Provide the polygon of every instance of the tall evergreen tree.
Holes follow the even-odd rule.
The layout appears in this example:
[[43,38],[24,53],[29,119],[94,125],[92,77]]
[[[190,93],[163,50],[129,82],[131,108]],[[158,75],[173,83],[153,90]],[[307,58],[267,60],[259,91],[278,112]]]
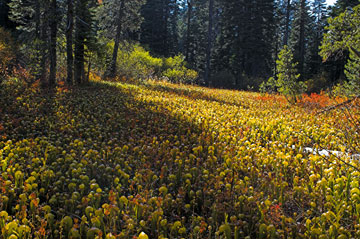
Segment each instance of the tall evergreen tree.
[[141,29],[140,42],[148,46],[149,48],[154,54],[164,56],[168,56],[176,54],[178,50],[178,39],[177,22],[179,11],[179,7],[178,0],[148,0],[146,4],[143,7],[141,12],[144,19]]
[[56,52],[57,44],[57,37],[58,25],[57,27],[58,17],[57,0],[51,0],[50,4],[50,8],[49,12],[51,17],[50,20],[49,24],[50,30],[50,43],[49,47],[50,59],[50,64],[49,83],[50,87],[51,87],[55,86],[56,78],[57,55],[57,50]]
[[274,35],[274,15],[275,11],[274,6],[274,1],[270,0],[252,1],[223,0],[221,3],[222,10],[220,24],[220,32],[216,48],[218,62],[217,66],[218,70],[223,69],[227,69],[235,76],[236,80],[235,84],[239,87],[245,88],[249,81],[245,82],[246,79],[260,77],[266,77],[271,74],[273,61],[272,58]]
[[214,0],[209,0],[209,4],[208,9],[209,12],[208,17],[208,32],[207,39],[206,58],[205,76],[204,80],[206,85],[211,85],[210,79],[210,75],[211,67],[210,69],[211,60],[211,56],[213,40],[213,18],[214,4]]
[[188,61],[189,61],[190,48],[191,36],[192,17],[193,8],[192,1],[193,0],[188,0],[186,1],[187,5],[187,9],[186,16],[187,14],[186,23],[186,38],[185,43],[186,41],[185,52],[185,60]]
[[74,18],[74,6],[73,4],[74,0],[67,0],[67,13],[66,28],[65,32],[66,38],[66,47],[67,67],[67,82],[69,85],[73,84],[73,66],[74,62],[73,55],[73,38]]
[[9,19],[10,10],[9,6],[9,2],[10,4],[11,0],[0,0],[0,27],[2,27],[13,30],[16,28],[16,24]]
[[326,1],[324,0],[313,0],[311,7],[311,14],[312,20],[309,39],[309,62],[308,67],[309,77],[320,72],[322,64],[322,60],[319,54],[319,48],[321,44],[323,33],[324,35],[324,29],[326,25],[327,16]]
[[290,46],[294,53],[294,57],[295,61],[299,63],[298,66],[298,70],[301,76],[301,79],[305,79],[303,78],[306,77],[305,70],[306,65],[308,56],[308,44],[309,38],[310,24],[312,23],[310,15],[310,9],[307,0],[297,0],[295,4],[295,8],[296,10],[294,14],[294,19],[292,24],[292,28],[290,42]]
[[290,28],[290,22],[291,8],[292,8],[291,4],[291,0],[285,0],[286,4],[285,23],[285,29],[284,34],[283,45],[288,45],[289,34]]
[[339,15],[343,12],[348,9],[351,9],[360,4],[358,0],[337,0],[334,6],[331,7],[330,17],[335,17]]
[[92,3],[88,0],[75,0],[75,33],[74,64],[74,79],[76,84],[80,85],[86,83],[85,70],[85,44],[89,44],[93,35],[92,26],[93,20],[93,16],[90,4]]
[[191,0],[192,7],[190,19],[186,19],[190,24],[187,29],[186,38],[186,52],[183,53],[187,56],[187,60],[190,66],[194,68],[201,73],[202,76],[205,71],[206,61],[206,51],[208,39],[208,21],[209,13],[208,8],[203,6],[208,6],[208,0],[199,0],[197,1]]
[[[17,28],[20,33],[20,39],[27,43],[28,51],[33,53],[31,61],[33,63],[36,76],[40,79],[42,86],[53,85],[54,79],[56,72],[56,22],[53,20],[56,16],[57,9],[56,2],[43,1],[39,0],[13,0],[9,3],[10,11],[10,19],[18,24]],[[47,73],[48,71],[47,63],[49,59],[49,53],[52,57],[50,59],[51,65],[50,78]],[[54,14],[52,17],[49,13]]]

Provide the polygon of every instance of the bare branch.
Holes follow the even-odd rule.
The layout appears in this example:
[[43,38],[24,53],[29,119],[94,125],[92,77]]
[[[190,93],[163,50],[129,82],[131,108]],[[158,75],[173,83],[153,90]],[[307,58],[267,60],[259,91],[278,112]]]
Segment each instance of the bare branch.
[[343,102],[336,105],[331,106],[324,109],[316,113],[316,115],[324,113],[335,109],[346,105],[352,102],[358,98],[360,97],[360,93],[359,95],[357,95],[354,97],[348,100]]

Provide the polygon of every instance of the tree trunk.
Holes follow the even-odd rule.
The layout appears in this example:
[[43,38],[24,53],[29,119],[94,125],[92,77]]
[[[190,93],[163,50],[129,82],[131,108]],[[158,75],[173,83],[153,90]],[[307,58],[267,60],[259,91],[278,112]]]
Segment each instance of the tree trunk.
[[210,65],[211,56],[212,44],[213,26],[213,16],[214,0],[209,0],[209,12],[208,19],[209,23],[208,24],[208,39],[206,53],[206,59],[205,78],[205,84],[209,86],[211,85],[210,79],[210,70],[211,72]]
[[84,24],[81,19],[82,18],[84,14],[83,15],[84,10],[82,4],[81,5],[82,0],[76,0],[76,18],[77,16],[75,23],[75,48],[74,53],[75,57],[74,62],[74,79],[76,83],[76,84],[81,85],[84,81],[84,55],[85,47],[84,49],[85,38],[84,33],[85,35],[85,28]]
[[66,42],[67,62],[67,80],[66,80],[68,85],[72,85],[73,83],[73,66],[74,62],[73,55],[73,41],[72,37],[73,31],[73,26],[74,22],[73,17],[73,0],[67,0],[67,21],[66,38]]
[[116,74],[118,50],[120,42],[122,29],[122,22],[124,6],[125,0],[121,0],[120,7],[118,13],[117,20],[116,24],[117,24],[114,46],[112,58],[108,75],[109,78],[115,77]]
[[190,49],[190,43],[191,25],[192,9],[192,5],[191,0],[187,0],[188,9],[187,16],[187,34],[186,39],[185,60],[188,61],[189,61]]
[[50,21],[50,50],[49,48],[50,56],[50,67],[49,82],[49,86],[52,87],[55,85],[56,79],[56,63],[57,58],[56,53],[57,33],[57,5],[56,0],[51,0],[50,11],[51,20]]
[[163,27],[164,25],[163,31],[164,29],[163,35],[164,33],[163,41],[163,45],[165,56],[169,56],[170,49],[169,48],[169,34],[168,30],[169,18],[169,0],[164,0],[163,17],[164,23]]
[[91,56],[89,56],[88,63],[88,67],[86,79],[86,83],[90,82],[89,81],[91,68]]
[[289,32],[290,20],[291,3],[291,0],[287,0],[286,13],[285,25],[285,29],[284,40],[283,45],[288,45]]
[[305,52],[305,29],[306,5],[306,0],[301,0],[301,6],[300,4],[301,9],[300,22],[300,30],[299,49],[299,67],[300,79],[303,79],[304,70]]
[[40,19],[41,15],[40,4],[40,0],[36,0],[35,3],[35,30],[36,38],[39,39],[40,39],[40,23],[41,23]]
[[45,88],[48,86],[47,77],[47,70],[46,65],[48,56],[47,37],[48,32],[47,28],[48,28],[47,22],[48,12],[48,8],[47,4],[44,4],[44,9],[41,15],[40,20],[40,47],[41,51],[40,68],[40,83],[43,88]]

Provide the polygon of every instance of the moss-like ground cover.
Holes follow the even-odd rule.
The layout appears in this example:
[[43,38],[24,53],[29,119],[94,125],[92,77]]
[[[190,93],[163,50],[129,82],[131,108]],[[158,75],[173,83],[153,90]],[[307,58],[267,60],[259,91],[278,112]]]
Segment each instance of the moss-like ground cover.
[[[94,82],[88,87],[69,89],[60,86],[55,92],[41,92],[36,86],[28,89],[9,83],[0,90],[0,238],[214,238],[360,238],[360,172],[332,156],[328,158],[302,152],[304,147],[322,147],[333,150],[345,151],[359,140],[359,135],[346,137],[345,132],[351,132],[342,112],[337,110],[317,115],[307,107],[289,106],[281,96],[264,96],[254,93],[209,89],[160,83],[149,83],[142,85],[119,83]],[[355,167],[360,167],[359,163],[345,156],[341,158]]]

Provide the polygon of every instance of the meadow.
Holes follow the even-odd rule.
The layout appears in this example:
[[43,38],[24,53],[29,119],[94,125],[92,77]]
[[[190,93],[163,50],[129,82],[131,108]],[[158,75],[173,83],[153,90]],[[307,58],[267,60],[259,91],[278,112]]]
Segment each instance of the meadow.
[[[35,84],[27,89],[14,82],[5,82],[0,91],[0,238],[107,238],[227,238],[341,238],[360,238],[360,163],[350,155],[358,149],[359,135],[355,133],[360,111],[352,111],[351,118],[340,108],[318,114],[324,107],[339,103],[341,99],[332,99],[323,94],[307,96],[296,105],[290,105],[283,96],[239,91],[223,90],[156,82],[138,84],[92,81],[90,86],[69,88],[61,85],[54,90],[42,90]],[[315,152],[324,149],[343,152],[335,155],[324,156]],[[303,150],[307,147],[314,149],[314,153]]]

